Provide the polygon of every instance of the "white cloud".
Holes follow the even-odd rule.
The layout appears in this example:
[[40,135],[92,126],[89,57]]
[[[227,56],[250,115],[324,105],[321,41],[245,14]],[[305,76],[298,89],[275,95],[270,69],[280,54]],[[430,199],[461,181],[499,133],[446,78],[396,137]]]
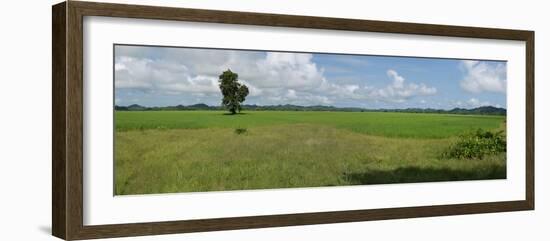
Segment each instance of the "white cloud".
[[127,69],[126,68],[126,66],[122,63],[118,62],[120,63],[115,63],[114,67],[115,69],[115,71],[119,71]]
[[416,96],[432,95],[437,92],[436,88],[427,86],[422,83],[408,83],[405,78],[394,70],[387,70],[387,76],[391,82],[384,86],[379,88],[367,85],[365,80],[355,84],[347,84],[339,83],[326,77],[323,69],[313,62],[313,54],[268,52],[269,53],[243,51],[176,48],[142,48],[141,52],[138,47],[119,46],[116,50],[115,67],[115,88],[120,89],[135,89],[162,94],[178,94],[194,96],[199,96],[204,99],[210,97],[209,103],[216,103],[220,96],[218,82],[218,76],[223,70],[230,69],[239,74],[239,80],[248,86],[250,92],[248,100],[254,99],[257,104],[292,104],[307,105],[330,104],[353,100],[378,101],[399,103]]
[[400,75],[394,70],[391,69],[386,72],[388,76],[392,81],[390,84],[383,88],[370,90],[370,97],[386,101],[395,102],[403,102],[406,100],[416,96],[424,96],[433,95],[437,93],[437,89],[434,87],[429,87],[422,83],[418,84],[414,83],[406,83],[405,78]]
[[259,88],[289,88],[304,91],[312,90],[318,88],[324,80],[323,70],[318,68],[316,64],[312,60],[313,55],[309,54],[286,53],[268,52],[266,55],[256,59],[255,64],[249,64],[236,61],[231,68],[237,71],[242,79]]
[[286,97],[291,99],[295,99],[297,98],[296,91],[292,89],[288,89],[287,92]]
[[475,98],[472,98],[467,101],[467,104],[473,107],[485,106],[490,105],[489,102],[485,101],[483,101],[483,102]]
[[[489,101],[482,101],[476,98],[471,98],[465,101],[456,101],[455,100],[454,105],[461,108],[475,108],[485,106],[493,106]],[[500,105],[495,105],[495,106],[500,107]]]
[[115,88],[140,89],[150,91],[165,91],[168,93],[177,93],[181,92],[196,93],[219,93],[217,78],[211,76],[199,75],[192,76],[185,65],[169,62],[162,60],[155,60],[144,58],[137,58],[124,56],[116,59],[115,67],[116,77]]
[[387,75],[393,80],[392,86],[395,88],[403,88],[403,84],[405,80],[402,76],[401,76],[394,70],[391,69],[387,71]]
[[438,90],[434,87],[429,87],[422,83],[418,84],[414,83],[406,83],[405,78],[400,75],[394,70],[391,69],[387,71],[387,75],[391,82],[386,86],[379,88],[367,85],[360,86],[351,84],[341,85],[330,83],[325,80],[323,82],[320,89],[323,93],[329,93],[333,96],[344,99],[367,100],[400,103],[417,96],[427,96],[436,94]]
[[506,65],[501,63],[495,64],[490,64],[485,62],[475,61],[471,61],[461,61],[461,65],[465,72],[465,77],[461,80],[460,85],[463,89],[469,92],[474,93],[478,93],[486,91],[491,92],[495,92],[506,93]]

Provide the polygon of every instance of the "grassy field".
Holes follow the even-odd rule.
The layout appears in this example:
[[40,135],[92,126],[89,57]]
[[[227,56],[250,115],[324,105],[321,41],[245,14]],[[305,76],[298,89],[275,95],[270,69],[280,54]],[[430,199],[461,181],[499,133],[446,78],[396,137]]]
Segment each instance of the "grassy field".
[[484,116],[436,114],[395,113],[373,112],[325,112],[275,111],[260,111],[254,112],[250,111],[239,115],[225,115],[225,112],[213,111],[133,111],[129,112],[119,111],[116,115],[116,131],[155,129],[192,129],[215,128],[252,128],[266,126],[297,124],[311,124],[329,126],[364,134],[391,137],[432,138],[444,138],[456,135],[468,130],[477,128],[488,129],[494,129],[499,127],[505,117],[501,116]]
[[[238,115],[226,115],[220,111],[117,111],[115,115],[116,130],[115,137],[115,191],[117,195],[159,193],[302,187],[462,180],[495,179],[506,177],[505,153],[486,156],[481,159],[459,159],[443,157],[442,153],[457,141],[460,135],[479,128],[485,130],[503,130],[505,116],[489,116],[364,112],[305,112],[251,111]],[[235,129],[243,129],[240,134]]]

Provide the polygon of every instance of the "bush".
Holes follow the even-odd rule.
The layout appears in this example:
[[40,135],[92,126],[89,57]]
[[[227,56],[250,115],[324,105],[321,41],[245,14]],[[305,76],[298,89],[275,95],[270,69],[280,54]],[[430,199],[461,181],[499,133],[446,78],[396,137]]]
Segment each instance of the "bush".
[[247,131],[247,129],[245,128],[236,128],[235,131],[235,133],[239,135],[242,134],[246,133]]
[[486,155],[492,155],[497,154],[502,152],[506,152],[506,137],[503,131],[496,132],[484,131],[479,129],[475,132],[460,136],[460,140],[452,145],[444,154],[445,157],[452,158],[480,159]]

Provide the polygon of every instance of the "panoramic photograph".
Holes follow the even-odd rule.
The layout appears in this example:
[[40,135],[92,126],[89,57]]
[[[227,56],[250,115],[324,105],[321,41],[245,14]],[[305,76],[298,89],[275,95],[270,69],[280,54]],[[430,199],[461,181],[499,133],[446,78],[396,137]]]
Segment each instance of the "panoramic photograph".
[[338,186],[506,179],[506,107],[507,61],[319,53],[132,45],[115,44],[114,49],[114,163],[115,195],[126,195],[266,189],[331,187]]

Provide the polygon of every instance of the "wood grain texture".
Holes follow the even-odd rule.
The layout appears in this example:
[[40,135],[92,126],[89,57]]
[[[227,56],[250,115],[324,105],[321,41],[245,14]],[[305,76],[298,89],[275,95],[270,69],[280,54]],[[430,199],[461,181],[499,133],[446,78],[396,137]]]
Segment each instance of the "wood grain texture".
[[162,222],[90,226],[85,226],[78,238],[85,239],[115,237],[168,234],[242,229],[303,225],[366,221],[426,217],[469,214],[527,210],[529,208],[526,202],[522,201],[513,201],[509,202],[449,205],[381,209],[309,213],[277,215],[260,216],[229,218]]
[[[528,210],[534,209],[534,32],[530,31],[407,23],[300,16],[174,8],[116,4],[68,1],[54,6],[52,22],[53,27],[52,56],[53,107],[52,196],[52,229],[55,236],[69,240],[178,233],[238,229],[348,222],[436,216]],[[526,41],[526,102],[527,106],[526,147],[526,200],[514,200],[499,202],[377,209],[259,216],[126,224],[83,226],[83,31],[83,16],[100,16],[236,24],[357,31],[493,39]]]
[[66,74],[65,70],[66,62],[66,23],[65,19],[66,3],[60,3],[52,7],[52,234],[57,237],[66,238],[66,165],[66,141],[65,143],[66,125],[65,111],[66,105],[65,97],[66,89]]
[[68,239],[77,239],[81,230],[83,229],[83,23],[83,16],[78,6],[69,1],[67,7],[67,90],[66,95],[67,105],[67,126],[66,130],[67,146],[66,154],[67,162],[66,166],[67,170],[67,194],[69,197],[67,200],[67,224],[68,222],[67,231]]
[[153,6],[100,3],[90,2],[73,2],[73,4],[81,8],[84,15],[91,16],[100,16],[134,18],[141,18],[165,20],[194,21],[199,22],[222,23],[267,26],[292,27],[337,30],[360,31],[422,35],[463,37],[501,39],[514,40],[525,40],[531,31],[472,27],[425,24],[368,20],[305,16],[274,14],[243,12],[211,10],[177,8]]
[[526,201],[529,205],[531,210],[535,208],[535,162],[534,158],[535,152],[535,83],[534,77],[535,69],[535,33],[530,31],[525,41],[526,41]]

